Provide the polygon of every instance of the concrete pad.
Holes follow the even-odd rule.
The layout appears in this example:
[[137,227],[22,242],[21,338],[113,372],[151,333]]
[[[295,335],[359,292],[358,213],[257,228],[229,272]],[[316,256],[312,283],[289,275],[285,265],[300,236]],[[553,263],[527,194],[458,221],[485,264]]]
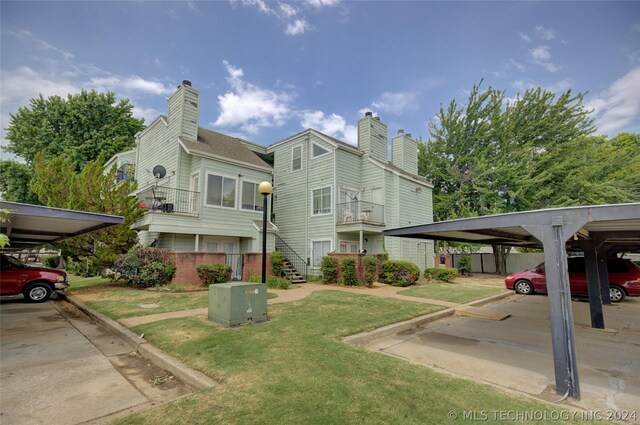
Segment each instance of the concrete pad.
[[503,320],[509,317],[511,315],[503,313],[499,313],[487,308],[476,307],[470,306],[460,306],[455,309],[454,315],[459,316],[480,318],[490,320]]
[[147,399],[120,374],[98,348],[94,345],[56,310],[50,302],[39,304],[28,304],[21,302],[3,302],[0,306],[1,343],[0,354],[0,402],[3,425],[18,424],[75,424],[96,419],[122,410],[146,403]]
[[[473,317],[451,316],[375,339],[356,343],[371,349],[477,381],[529,394],[547,400],[560,398],[548,390],[555,382],[549,320],[547,296],[516,296],[507,300],[497,301],[485,307],[497,315],[512,315],[507,320],[496,321]],[[572,301],[575,325],[578,369],[582,397],[580,401],[570,400],[571,404],[592,411],[639,411],[640,399],[640,299],[630,299],[620,304],[604,307],[606,330],[597,330],[590,328],[589,304],[581,301]]]

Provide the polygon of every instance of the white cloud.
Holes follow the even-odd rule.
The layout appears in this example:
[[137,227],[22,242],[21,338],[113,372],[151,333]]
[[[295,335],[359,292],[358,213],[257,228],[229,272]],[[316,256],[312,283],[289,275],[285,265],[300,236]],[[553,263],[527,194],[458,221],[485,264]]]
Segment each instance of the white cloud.
[[554,29],[541,26],[537,26],[536,28],[535,26],[535,32],[538,38],[547,41],[553,40],[556,36],[556,32]]
[[306,111],[302,112],[302,118],[300,123],[303,128],[312,128],[328,135],[345,141],[350,144],[355,145],[357,144],[357,128],[352,125],[347,125],[345,119],[341,116],[334,113],[326,116],[324,112],[315,110],[317,111]]
[[[244,6],[253,7],[257,9],[261,12],[266,14],[270,14],[274,11],[269,7],[265,1],[261,0],[241,0],[241,2]],[[229,0],[232,1],[230,2],[235,4],[236,0]]]
[[548,46],[539,46],[529,51],[530,55],[531,58],[536,61],[548,61],[551,57]]
[[149,124],[159,116],[163,113],[153,108],[146,108],[138,106],[134,106],[132,110],[132,115],[137,118],[143,118],[146,124]]
[[245,133],[255,134],[262,128],[267,127],[280,126],[285,123],[290,113],[290,103],[293,97],[284,92],[280,93],[253,85],[243,80],[244,74],[243,69],[233,66],[226,60],[222,62],[230,75],[226,78],[233,90],[217,97],[221,113],[212,125],[219,127],[228,127],[239,126]]
[[91,78],[88,83],[89,87],[93,88],[99,91],[114,91],[137,92],[155,95],[170,95],[173,91],[172,87],[168,86],[156,81],[146,80],[138,76],[121,77],[113,75],[108,77],[99,77]]
[[547,45],[542,45],[529,50],[529,62],[540,66],[550,72],[555,72],[563,68],[563,66],[551,62],[551,56],[550,49]]
[[372,102],[372,107],[384,112],[388,112],[399,115],[409,110],[413,110],[417,108],[416,104],[418,97],[418,93],[408,92],[384,92],[376,101]]
[[319,9],[325,7],[332,7],[338,5],[340,2],[340,0],[305,0],[305,3],[311,6]]
[[524,72],[526,68],[523,64],[511,58],[504,62],[497,71],[493,71],[493,75],[500,78],[507,77],[511,75],[513,71]]
[[599,132],[603,134],[611,134],[625,130],[625,126],[636,120],[640,117],[640,67],[635,67],[622,77],[611,84],[611,86],[597,97],[588,102],[587,106],[595,109],[596,121]]
[[285,34],[290,35],[298,35],[302,34],[310,28],[310,27],[307,21],[303,19],[296,19],[296,20],[286,25]]
[[518,35],[522,40],[528,43],[531,43],[532,41],[531,37],[528,35],[522,32],[519,32]]
[[288,4],[284,3],[279,3],[279,8],[282,14],[287,17],[291,17],[295,16],[298,12],[296,8]]

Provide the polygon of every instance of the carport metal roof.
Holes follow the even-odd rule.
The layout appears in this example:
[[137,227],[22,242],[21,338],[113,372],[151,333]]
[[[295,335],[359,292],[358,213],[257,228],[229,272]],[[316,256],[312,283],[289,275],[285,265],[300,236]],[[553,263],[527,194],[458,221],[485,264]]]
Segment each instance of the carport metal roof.
[[612,251],[640,251],[640,203],[557,208],[446,221],[384,230],[386,236],[467,242],[485,244],[543,248],[545,257],[545,269],[549,306],[557,392],[579,399],[580,395],[573,322],[566,254],[566,249],[581,250],[585,255],[589,298],[593,327],[605,328],[601,303],[610,303],[606,258]]
[[9,236],[10,246],[4,248],[15,249],[34,248],[44,244],[57,242],[61,240],[104,228],[124,223],[124,217],[48,207],[4,201],[0,201],[0,209],[7,209],[9,213],[9,220],[0,222],[1,232]]
[[640,203],[575,207],[556,208],[469,218],[395,228],[384,230],[385,236],[397,236],[415,238],[464,242],[492,245],[504,245],[518,247],[543,248],[543,242],[530,232],[526,227],[549,223],[553,217],[562,217],[565,224],[575,223],[576,229],[566,243],[567,249],[582,250],[582,241],[588,239],[605,239],[608,245],[622,247],[628,252],[635,251],[640,252]]

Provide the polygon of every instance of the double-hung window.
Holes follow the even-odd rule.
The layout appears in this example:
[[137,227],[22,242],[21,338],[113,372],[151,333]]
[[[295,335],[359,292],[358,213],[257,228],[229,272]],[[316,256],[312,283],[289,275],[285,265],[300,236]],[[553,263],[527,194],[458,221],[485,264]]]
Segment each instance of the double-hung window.
[[242,185],[241,208],[246,210],[259,211],[263,211],[263,200],[258,188],[260,184],[244,181]]
[[320,267],[321,263],[322,257],[327,255],[331,250],[331,240],[322,240],[318,241],[312,241],[312,267]]
[[207,182],[206,205],[219,206],[231,208],[235,208],[236,192],[236,179],[212,174],[208,174],[207,178]]
[[325,188],[316,189],[312,191],[312,215],[327,214],[331,213],[331,187],[323,187]]
[[297,146],[292,149],[292,165],[291,170],[293,171],[297,171],[302,169],[302,146]]

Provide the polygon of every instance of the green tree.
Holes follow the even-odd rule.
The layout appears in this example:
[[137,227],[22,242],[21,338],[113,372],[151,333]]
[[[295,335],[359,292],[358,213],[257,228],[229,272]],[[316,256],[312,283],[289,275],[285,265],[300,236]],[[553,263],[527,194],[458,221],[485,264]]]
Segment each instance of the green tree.
[[11,114],[5,138],[10,142],[3,149],[25,159],[28,164],[32,164],[37,154],[43,151],[46,159],[51,159],[60,155],[65,155],[79,172],[87,162],[94,160],[101,156],[107,158],[119,152],[133,147],[135,134],[143,129],[143,121],[132,117],[132,106],[127,99],[116,102],[115,94],[83,90],[78,94],[69,94],[66,99],[59,96],[32,98],[29,107],[20,107],[15,114]]
[[116,171],[115,167],[105,173],[103,166],[103,158],[88,162],[80,173],[76,172],[71,159],[60,155],[47,162],[43,153],[34,158],[35,174],[33,189],[43,204],[49,206],[105,214],[124,216],[125,223],[68,239],[56,244],[57,248],[62,249],[64,254],[74,260],[88,260],[94,270],[101,270],[112,265],[118,256],[127,252],[136,242],[136,232],[129,228],[142,212],[138,205],[138,200],[130,194],[135,190],[135,183],[128,180],[116,183]]
[[33,178],[33,169],[29,165],[18,162],[14,160],[0,160],[0,197],[7,201],[31,204],[38,204],[37,196],[33,193],[30,187],[30,183]]
[[[541,196],[532,201],[531,196],[533,190],[538,187],[530,179],[550,169],[544,167],[544,159],[549,152],[560,152],[565,143],[588,136],[594,131],[593,121],[583,103],[584,94],[572,95],[570,90],[557,97],[554,93],[537,88],[528,90],[514,101],[508,101],[504,92],[491,87],[481,91],[481,82],[474,86],[466,103],[460,107],[454,99],[446,109],[441,107],[436,119],[429,122],[430,136],[428,143],[419,145],[419,173],[432,181],[434,185],[434,215],[437,220],[442,220],[509,212],[544,207],[540,204],[545,198]],[[508,247],[493,246],[498,273],[505,273]]]
[[26,165],[13,161],[1,161],[0,166],[0,190],[5,199],[28,203],[36,203],[37,196],[31,191],[30,183],[34,177],[33,164],[36,156],[42,151],[47,161],[63,154],[70,162],[75,171],[81,171],[87,163],[101,157],[107,159],[117,153],[133,147],[135,134],[143,129],[143,121],[132,117],[132,106],[127,99],[116,102],[115,94],[84,90],[77,94],[70,94],[66,98],[55,96],[45,98],[41,96],[31,99],[28,107],[20,107],[15,114],[11,114],[5,137],[10,143],[1,149],[26,159]]

